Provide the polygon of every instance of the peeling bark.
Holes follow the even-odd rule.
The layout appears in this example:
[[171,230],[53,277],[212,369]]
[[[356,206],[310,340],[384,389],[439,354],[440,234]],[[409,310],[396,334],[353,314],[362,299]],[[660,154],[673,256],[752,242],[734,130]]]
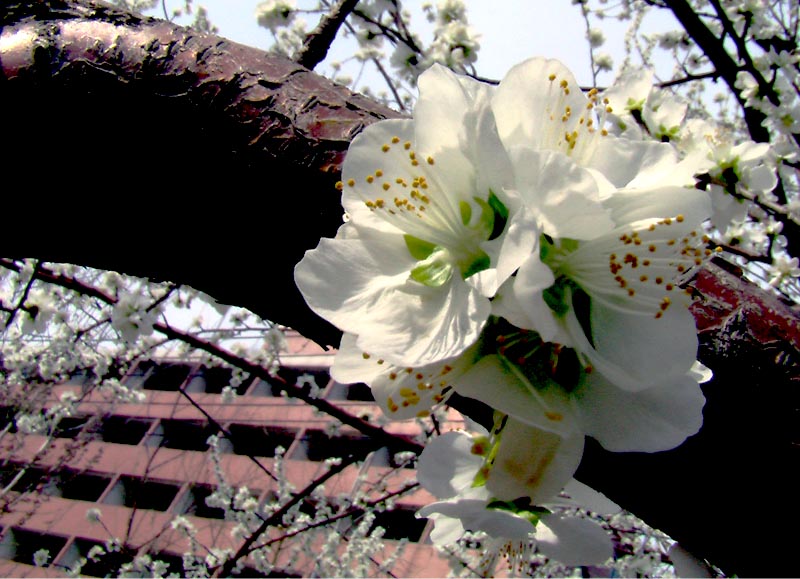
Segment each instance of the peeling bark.
[[[245,307],[265,318],[293,327],[322,344],[338,345],[339,332],[308,310],[293,283],[293,265],[324,236],[333,236],[341,221],[340,197],[334,188],[349,141],[367,124],[399,114],[332,83],[287,60],[213,36],[124,12],[90,0],[6,2],[0,18],[0,119],[5,180],[0,231],[0,251],[7,256],[73,263],[191,285],[226,303]],[[590,442],[578,476],[731,575],[794,576],[793,535],[783,530],[799,515],[794,478],[798,460],[798,365],[800,361],[800,320],[797,310],[711,262],[692,280],[702,359],[716,374],[704,388],[707,398],[703,431],[676,450],[656,454],[608,453]]]

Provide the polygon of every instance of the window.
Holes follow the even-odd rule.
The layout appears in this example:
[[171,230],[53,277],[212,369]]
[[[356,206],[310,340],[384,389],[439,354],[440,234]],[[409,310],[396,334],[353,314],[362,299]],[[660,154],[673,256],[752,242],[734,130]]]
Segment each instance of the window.
[[28,565],[34,565],[34,554],[41,549],[47,550],[49,554],[48,566],[54,561],[67,542],[66,538],[54,535],[49,535],[18,528],[6,529],[2,544],[2,549],[0,549],[5,558]]
[[98,429],[100,436],[104,442],[132,445],[137,445],[142,439],[149,429],[153,422],[152,420],[131,418],[120,416],[108,416],[98,425]]
[[209,447],[207,440],[211,435],[217,432],[216,427],[212,426],[205,422],[162,419],[152,434],[148,435],[147,446],[162,446],[168,448],[199,451],[206,451]]
[[415,517],[415,509],[397,508],[390,511],[385,511],[376,513],[375,521],[371,530],[379,526],[385,530],[383,537],[387,539],[399,540],[404,539],[415,542],[419,541],[423,532],[428,519]]
[[350,384],[350,385],[335,382],[327,398],[333,400],[348,400],[355,401],[374,402],[374,398],[371,391],[370,387],[363,383]]
[[142,480],[132,477],[124,476],[119,479],[106,496],[102,502],[106,504],[123,505],[129,508],[165,511],[169,508],[179,489],[178,485]]
[[[330,437],[320,430],[308,430],[303,437],[301,447],[305,454],[305,459],[313,461],[323,461],[329,458],[346,456],[351,453],[360,453],[365,457],[369,451],[375,450],[375,442],[364,436],[349,435]],[[301,456],[294,456],[291,458],[301,458]],[[298,454],[303,451],[298,448]]]
[[184,496],[180,506],[175,510],[180,514],[194,515],[194,516],[217,519],[224,519],[224,510],[221,508],[208,506],[206,503],[206,498],[214,492],[214,488],[209,485],[204,485],[196,484],[189,487],[188,491]]
[[50,496],[60,496],[60,490],[58,487],[59,480],[53,473],[39,467],[30,466],[26,468],[22,465],[16,464],[6,476],[9,478],[9,482],[15,478],[23,469],[24,471],[11,490],[18,493],[31,492],[36,492]]
[[275,456],[275,448],[281,446],[287,451],[294,440],[296,435],[295,431],[278,427],[232,424],[228,428],[233,446],[233,453],[250,456],[271,457]]
[[99,475],[83,473],[69,469],[65,469],[58,473],[56,483],[61,492],[61,496],[68,499],[87,501],[93,502],[98,500],[110,483],[110,478]]
[[[86,563],[81,567],[80,576],[103,577],[119,577],[119,569],[123,564],[131,562],[134,557],[128,552],[124,553],[120,551],[107,552],[103,543],[81,539],[75,539],[71,545],[60,558],[58,562],[60,566],[70,568],[78,562],[81,557],[86,559]],[[96,556],[93,561],[88,558],[89,553],[94,546],[103,548],[102,555]]]
[[162,363],[164,364],[155,365],[152,370],[145,378],[143,384],[143,389],[170,391],[177,391],[186,380],[189,374],[191,367],[184,364],[170,363]]
[[90,417],[63,417],[58,423],[53,433],[54,437],[59,438],[66,438],[75,439],[80,434],[90,421]]

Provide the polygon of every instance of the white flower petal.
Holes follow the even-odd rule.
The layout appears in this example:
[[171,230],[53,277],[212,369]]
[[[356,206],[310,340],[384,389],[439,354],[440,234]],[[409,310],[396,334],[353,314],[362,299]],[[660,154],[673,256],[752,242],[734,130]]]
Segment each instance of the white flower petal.
[[711,213],[711,206],[708,194],[701,190],[670,186],[664,186],[638,190],[634,189],[620,191],[605,200],[604,204],[611,212],[612,219],[619,225],[655,218],[674,218],[680,214],[684,219],[680,222],[672,222],[670,226],[681,230],[681,233],[697,228]]
[[366,228],[358,228],[350,222],[341,227],[350,231],[346,238],[322,239],[317,249],[308,252],[295,269],[295,280],[310,307],[345,332],[356,334],[358,347],[369,354],[377,353],[388,361],[400,366],[422,366],[459,355],[476,341],[491,309],[489,301],[461,280],[458,273],[442,287],[428,287],[409,279],[409,272],[417,264],[409,253],[403,236]]
[[[672,375],[685,375],[696,361],[698,343],[694,318],[687,308],[669,308],[659,320],[649,316],[622,313],[597,303],[591,306],[591,324],[595,351],[589,357],[596,363],[599,356],[620,368],[624,368],[636,384],[618,383],[621,388],[635,391],[643,389]],[[598,370],[603,371],[604,366],[598,365]]]
[[697,382],[689,372],[681,376],[674,376],[641,392],[628,392],[618,388],[598,373],[591,375],[590,380],[574,394],[578,405],[582,424],[586,434],[597,439],[604,448],[613,452],[657,452],[674,448],[699,431],[703,421],[702,411],[705,399]]
[[[499,286],[503,284],[537,248],[540,233],[536,213],[528,207],[523,206],[513,214],[507,224],[504,235],[490,241],[483,242],[480,247],[490,256],[492,263],[496,263],[496,267],[485,271],[492,273],[491,283],[480,292],[490,298],[498,291]],[[480,272],[476,277],[486,272]],[[467,278],[469,282],[473,278]]]
[[614,514],[620,511],[621,507],[601,493],[575,479],[571,479],[564,487],[564,491],[577,505],[599,514]]
[[597,185],[590,173],[577,165],[567,156],[559,152],[535,150],[527,145],[511,148],[510,154],[514,169],[516,187],[526,204],[538,215],[543,232],[552,237],[563,237],[575,239],[590,239],[610,231],[615,226],[600,203]]
[[363,351],[356,346],[357,336],[346,332],[342,337],[340,345],[331,368],[331,378],[343,384],[351,384],[362,382],[369,385],[381,374],[385,372],[384,364],[378,364],[379,358],[371,356],[365,357]]
[[422,518],[427,517],[434,521],[434,527],[430,533],[430,538],[433,544],[439,546],[443,546],[452,544],[462,537],[465,531],[460,519],[442,514],[437,512],[427,511],[423,517],[418,511],[417,516]]
[[530,329],[538,332],[544,341],[555,341],[570,346],[569,342],[559,339],[564,337],[555,314],[545,302],[543,296],[543,291],[555,283],[555,277],[552,270],[540,260],[539,255],[535,251],[520,268],[514,280],[511,293],[502,296],[506,303],[492,304],[495,311],[507,317],[508,321],[520,328]]
[[599,172],[617,188],[644,189],[668,185],[681,186],[691,186],[694,182],[690,171],[678,171],[678,157],[675,148],[667,143],[658,143],[651,141],[641,141],[607,135],[601,144],[593,150],[593,155],[585,160],[584,166]]
[[[507,511],[486,508],[486,500],[468,499],[458,499],[454,500],[434,502],[424,507],[418,511],[420,516],[427,517],[437,513],[443,516],[457,518],[465,530],[474,531],[483,531],[493,537],[500,538],[524,540],[534,531],[534,526],[528,520]],[[441,517],[436,519],[436,524],[440,523]]]
[[461,395],[476,399],[522,422],[567,438],[579,432],[571,402],[564,392],[556,387],[534,387],[513,366],[506,364],[498,355],[490,355],[482,358],[466,372],[454,381],[455,390]]
[[577,118],[586,108],[588,100],[582,93],[572,73],[560,61],[534,58],[517,65],[510,69],[495,92],[492,103],[499,134],[506,147],[527,146],[537,149],[560,150],[565,153],[569,145],[563,141],[565,123],[561,120],[568,108]]
[[474,195],[474,167],[455,149],[445,149],[435,161],[417,153],[414,147],[414,120],[387,120],[367,126],[351,143],[343,168],[342,204],[349,214],[356,215],[366,204],[377,215],[403,232],[437,245],[448,247],[458,246],[465,241],[466,229],[462,221],[459,202],[471,202]]
[[535,535],[539,550],[548,557],[569,566],[598,565],[608,560],[613,554],[613,548],[610,535],[598,524],[586,519],[574,517],[563,517],[556,515],[546,515],[537,526]]
[[612,85],[602,93],[604,98],[608,98],[608,103],[616,114],[622,114],[632,106],[643,106],[653,86],[653,80],[654,74],[653,70],[641,68],[642,69],[633,69],[628,71],[616,79]]
[[576,471],[583,454],[584,438],[580,433],[564,439],[557,435],[509,418],[502,432],[502,438],[491,470],[488,476],[486,487],[493,497],[502,500],[512,500],[525,496],[530,497],[533,504],[542,504],[558,494]]
[[450,431],[435,438],[425,447],[418,460],[417,474],[418,480],[424,488],[439,499],[448,499],[455,496],[461,491],[471,486],[478,471],[483,463],[484,458],[471,452],[474,441],[473,437],[465,432],[459,431]]
[[462,75],[457,75],[450,70],[438,64],[434,64],[419,77],[418,84],[420,95],[414,110],[416,144],[420,152],[438,157],[444,150],[458,150],[469,162],[478,168],[476,190],[485,195],[491,188],[497,194],[511,182],[511,173],[508,159],[497,134],[494,117],[490,105],[494,87]]

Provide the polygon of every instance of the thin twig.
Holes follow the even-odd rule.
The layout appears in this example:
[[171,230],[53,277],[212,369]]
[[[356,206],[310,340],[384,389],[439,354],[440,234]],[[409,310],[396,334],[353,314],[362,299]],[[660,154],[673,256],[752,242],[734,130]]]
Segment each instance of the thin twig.
[[307,34],[303,46],[295,56],[295,62],[311,70],[324,60],[341,26],[360,0],[341,0],[338,4],[332,8],[330,12],[323,16],[315,29]]

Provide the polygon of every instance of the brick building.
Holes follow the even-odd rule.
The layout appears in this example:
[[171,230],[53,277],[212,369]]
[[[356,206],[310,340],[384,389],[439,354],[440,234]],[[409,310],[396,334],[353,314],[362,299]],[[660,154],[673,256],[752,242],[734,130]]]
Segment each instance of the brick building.
[[[324,460],[364,444],[365,437],[350,427],[331,427],[332,419],[302,402],[278,395],[269,381],[250,378],[237,385],[237,398],[223,402],[223,387],[231,382],[232,370],[168,356],[134,365],[121,381],[144,395],[139,402],[112,405],[96,390],[84,397],[73,416],[62,419],[48,444],[46,435],[16,433],[14,406],[0,400],[0,477],[2,492],[0,519],[0,575],[11,577],[34,576],[64,576],[65,570],[113,535],[125,541],[132,551],[85,564],[81,575],[100,576],[115,572],[111,565],[130,560],[133,552],[147,553],[170,564],[170,570],[181,574],[181,557],[188,541],[169,524],[178,515],[184,515],[196,527],[198,540],[206,546],[237,548],[242,542],[230,534],[235,523],[224,520],[224,510],[205,503],[217,483],[207,439],[221,427],[232,437],[221,444],[220,462],[228,484],[235,488],[245,485],[262,504],[275,497],[275,483],[270,477],[276,447],[284,447],[287,478],[299,489],[328,469]],[[431,524],[414,517],[414,512],[432,498],[421,489],[398,500],[394,510],[380,513],[376,522],[386,529],[385,541],[390,551],[402,537],[411,541],[393,572],[398,576],[444,576],[448,566],[427,540]],[[345,386],[330,379],[328,372],[332,356],[295,332],[287,332],[288,353],[281,356],[282,374],[312,375],[324,398],[359,416],[379,416],[379,411],[365,385]],[[353,493],[356,487],[386,475],[391,469],[392,453],[378,451],[357,468],[350,466],[325,485],[326,494]],[[274,576],[303,575],[313,562],[286,558],[278,559]],[[68,390],[80,394],[85,377],[77,376],[52,390],[53,401]],[[391,432],[416,433],[415,422],[391,423],[385,428]],[[51,557],[47,567],[33,566],[34,552],[45,548]],[[414,472],[403,468],[390,482],[398,486]],[[87,521],[87,510],[100,509],[100,522]],[[251,566],[245,568],[241,576],[262,576]]]

